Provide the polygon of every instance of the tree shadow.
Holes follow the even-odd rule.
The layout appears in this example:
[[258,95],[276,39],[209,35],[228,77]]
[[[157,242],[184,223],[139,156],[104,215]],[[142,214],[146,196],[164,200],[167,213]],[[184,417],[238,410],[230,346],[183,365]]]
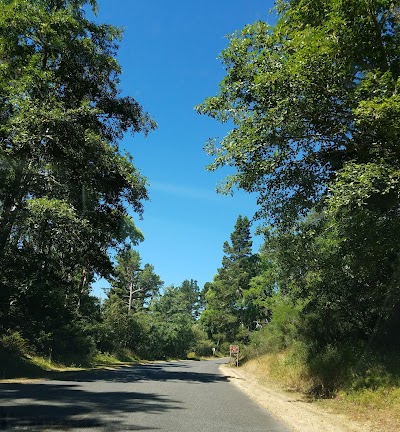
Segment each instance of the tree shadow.
[[50,428],[66,430],[79,429],[101,428],[108,431],[119,430],[155,430],[155,428],[138,425],[130,425],[125,423],[129,417],[136,412],[156,414],[160,414],[168,410],[182,409],[181,402],[170,399],[158,394],[120,391],[91,391],[79,384],[50,383],[9,383],[0,385],[0,429],[39,431]]
[[[113,370],[99,370],[88,372],[63,372],[52,377],[52,381],[20,383],[0,383],[0,429],[38,431],[45,429],[66,430],[82,429],[125,430],[154,430],[158,428],[138,425],[129,425],[125,423],[132,414],[139,413],[161,414],[170,410],[183,409],[182,402],[170,399],[160,394],[139,392],[123,391],[126,387],[117,386],[119,383],[160,382],[184,382],[193,384],[212,383],[227,381],[228,377],[215,373],[207,373],[190,369],[190,365],[184,362],[165,362],[126,366]],[[110,383],[117,384],[116,391],[110,391]],[[88,383],[96,383],[94,386]]]
[[96,381],[106,381],[124,383],[136,382],[155,381],[162,382],[171,381],[193,383],[199,384],[204,383],[210,384],[211,383],[223,382],[228,380],[226,376],[216,373],[212,373],[198,372],[190,370],[183,370],[190,365],[180,365],[176,363],[157,363],[150,364],[127,366],[112,371],[104,370],[93,371],[89,373],[72,372],[69,376],[64,373],[58,377],[54,377],[55,380],[66,380],[74,382],[79,381],[91,382]]

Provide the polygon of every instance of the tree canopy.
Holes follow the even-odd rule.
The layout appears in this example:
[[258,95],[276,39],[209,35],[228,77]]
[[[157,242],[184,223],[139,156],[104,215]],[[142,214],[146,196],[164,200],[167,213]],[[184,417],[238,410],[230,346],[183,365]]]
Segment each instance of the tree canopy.
[[106,24],[96,24],[86,18],[85,7],[96,7],[96,1],[64,0],[0,0],[0,9],[0,300],[0,328],[16,327],[36,336],[41,331],[46,334],[79,318],[83,312],[83,300],[89,296],[89,287],[95,275],[109,276],[114,271],[109,252],[129,244],[137,244],[143,237],[134,224],[129,208],[140,215],[147,197],[146,180],[134,166],[131,156],[120,152],[118,142],[126,132],[147,133],[155,127],[154,122],[134,98],[120,96],[119,77],[121,70],[116,58],[118,44],[122,36],[121,30]]
[[[357,200],[362,203],[378,194],[398,200],[399,139],[398,116],[400,106],[398,92],[400,66],[399,59],[399,2],[390,0],[325,0],[321,1],[297,0],[279,0],[277,4],[278,22],[273,28],[263,22],[252,24],[231,35],[228,46],[220,56],[227,71],[218,94],[205,100],[196,110],[223,122],[232,121],[234,128],[218,143],[211,141],[205,148],[215,159],[208,169],[213,170],[226,165],[235,167],[236,173],[227,178],[223,190],[228,191],[237,186],[247,191],[258,192],[259,216],[268,217],[276,224],[290,225],[311,209],[323,207],[335,184],[346,184],[350,189],[342,188],[342,199]],[[362,176],[364,187],[354,196],[351,179]],[[389,198],[382,205],[391,204]]]

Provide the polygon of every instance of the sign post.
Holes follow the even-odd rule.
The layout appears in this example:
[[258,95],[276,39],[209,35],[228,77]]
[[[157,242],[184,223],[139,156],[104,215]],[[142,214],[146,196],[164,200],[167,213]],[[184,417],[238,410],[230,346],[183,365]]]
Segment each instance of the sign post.
[[235,362],[237,367],[238,367],[239,361],[239,346],[237,345],[230,345],[230,364],[232,364],[232,360]]

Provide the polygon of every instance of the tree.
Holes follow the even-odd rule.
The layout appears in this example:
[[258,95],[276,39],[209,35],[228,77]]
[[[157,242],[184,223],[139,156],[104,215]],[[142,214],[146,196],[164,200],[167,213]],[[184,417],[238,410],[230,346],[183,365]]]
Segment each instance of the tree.
[[270,222],[288,227],[314,208],[318,211],[323,208],[331,186],[350,163],[365,175],[376,166],[386,165],[388,175],[380,178],[387,187],[399,187],[392,183],[394,172],[398,172],[399,148],[398,116],[400,107],[398,92],[400,66],[398,33],[400,20],[399,1],[385,0],[360,1],[356,0],[278,0],[277,5],[278,21],[274,29],[263,22],[257,22],[232,35],[228,47],[220,54],[227,73],[220,85],[219,94],[204,101],[196,110],[223,122],[232,120],[234,127],[218,145],[212,141],[206,147],[207,152],[216,157],[208,169],[213,170],[226,165],[234,167],[237,173],[227,178],[223,190],[228,191],[237,186],[247,191],[257,192],[260,206],[259,216],[270,218]]
[[178,288],[180,294],[181,300],[181,307],[191,318],[195,320],[199,318],[201,309],[203,305],[203,303],[200,297],[200,289],[196,280],[190,279],[192,280],[184,280]]
[[163,294],[155,298],[151,306],[151,309],[156,311],[165,316],[165,320],[177,314],[184,314],[192,320],[197,320],[201,303],[200,296],[200,290],[196,281],[192,279],[190,280],[184,280],[180,286],[171,286],[167,287]]
[[150,309],[148,313],[141,315],[140,319],[146,329],[146,336],[142,343],[141,353],[148,357],[158,358],[171,357],[185,357],[188,352],[195,347],[197,340],[201,334],[195,327],[195,321],[198,315],[199,307],[199,288],[196,281],[192,280],[184,280],[179,287],[170,286],[165,289],[163,293],[153,298],[150,303]]
[[250,223],[247,217],[238,216],[233,232],[230,237],[232,243],[225,242],[223,246],[224,255],[222,261],[222,266],[216,274],[212,283],[206,285],[206,291],[205,295],[206,307],[201,316],[201,321],[212,338],[217,341],[232,341],[238,336],[241,329],[245,340],[254,319],[251,306],[245,300],[244,294],[249,288],[251,278],[255,276],[257,271],[257,256],[252,254],[252,244],[250,230]]
[[118,141],[127,131],[148,133],[156,124],[133,98],[119,96],[119,79],[120,69],[115,56],[122,33],[115,27],[91,22],[86,18],[84,7],[87,2],[95,9],[96,1],[72,0],[0,0],[0,110],[1,114],[0,147],[0,328],[19,327],[26,330],[43,328],[43,332],[51,332],[55,322],[46,318],[47,311],[66,323],[80,315],[81,302],[89,295],[90,283],[96,273],[107,277],[113,271],[108,252],[127,243],[136,244],[142,237],[128,213],[128,205],[140,215],[147,195],[146,180],[133,165],[131,156],[119,153]]
[[143,309],[146,300],[157,295],[160,288],[162,287],[163,283],[158,275],[154,273],[154,267],[148,263],[141,269],[141,261],[140,254],[129,247],[120,252],[116,257],[117,264],[115,268],[115,274],[111,282],[112,287],[110,291],[110,296],[115,294],[120,298],[127,309],[129,315],[133,310],[137,312]]

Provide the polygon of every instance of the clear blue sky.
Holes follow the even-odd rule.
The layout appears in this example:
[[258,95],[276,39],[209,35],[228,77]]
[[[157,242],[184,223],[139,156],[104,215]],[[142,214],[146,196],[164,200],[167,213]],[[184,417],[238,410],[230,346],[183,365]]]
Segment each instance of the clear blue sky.
[[[227,43],[226,35],[258,20],[264,20],[274,24],[269,12],[273,4],[273,0],[206,0],[195,2],[184,0],[167,1],[163,0],[99,0],[99,14],[95,20],[125,28],[118,56],[123,72],[121,83],[123,94],[132,96],[151,114],[158,124],[158,129],[145,138],[140,135],[126,137],[121,144],[122,149],[126,148],[133,156],[136,167],[148,178],[150,201],[146,202],[143,221],[134,215],[135,223],[143,232],[145,240],[138,248],[144,263],[151,263],[166,285],[178,285],[185,279],[196,279],[201,289],[206,281],[211,281],[221,263],[223,241],[228,240],[239,214],[251,218],[256,210],[256,197],[238,191],[233,197],[218,195],[215,191],[217,183],[224,178],[226,171],[209,172],[204,168],[212,160],[202,151],[207,138],[224,136],[228,127],[196,113],[193,107],[218,91],[218,85],[225,73],[218,56]],[[95,294],[101,294],[99,287],[106,284],[101,281],[95,284]],[[261,245],[261,239],[254,237],[254,251]]]

